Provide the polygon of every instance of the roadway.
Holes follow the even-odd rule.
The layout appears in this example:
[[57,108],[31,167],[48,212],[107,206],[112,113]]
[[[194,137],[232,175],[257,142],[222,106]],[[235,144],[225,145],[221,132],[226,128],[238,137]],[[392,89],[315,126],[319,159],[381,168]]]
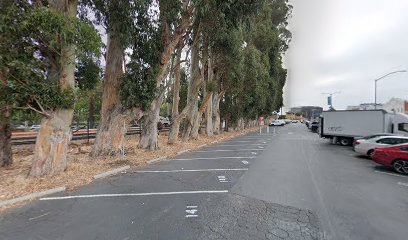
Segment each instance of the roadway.
[[396,174],[378,166],[368,159],[358,157],[348,148],[331,145],[327,141],[308,131],[302,123],[275,128],[268,133],[254,133],[177,156],[173,159],[139,169],[134,169],[129,173],[101,180],[76,190],[54,195],[5,212],[0,213],[0,239],[354,239],[407,239],[408,231],[406,227],[408,216],[408,177]]

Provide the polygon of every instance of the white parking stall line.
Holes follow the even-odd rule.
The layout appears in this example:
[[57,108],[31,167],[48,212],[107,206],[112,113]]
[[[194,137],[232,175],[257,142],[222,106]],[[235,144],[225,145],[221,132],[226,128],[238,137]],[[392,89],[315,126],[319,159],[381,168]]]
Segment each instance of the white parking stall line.
[[202,158],[193,158],[177,159],[172,159],[172,161],[185,161],[202,160],[211,160],[228,159],[247,159],[256,158],[252,156],[250,157],[212,157],[204,158],[206,157]]
[[244,138],[245,139],[240,138],[242,139],[232,140],[228,142],[232,142],[235,141],[233,142],[244,141],[252,141],[250,142],[259,141],[257,142],[262,141],[268,141],[272,140],[268,138],[269,139],[263,138],[256,138],[252,139]]
[[374,172],[379,173],[390,175],[399,177],[403,177],[404,178],[408,177],[408,176],[401,175],[393,173],[386,172],[380,171],[376,171],[378,170],[374,171]]
[[151,196],[168,195],[172,195],[193,194],[201,194],[222,193],[227,193],[230,191],[226,190],[203,190],[201,191],[189,191],[167,192],[161,192],[139,193],[134,193],[112,194],[103,194],[81,195],[65,196],[59,197],[51,197],[41,198],[39,199],[43,201],[52,200],[63,200],[70,199],[91,198],[112,197],[123,197],[144,196]]
[[195,152],[202,152],[200,153],[207,152],[238,152],[253,151],[262,151],[262,149],[241,149],[237,150],[225,149],[220,149],[216,150],[210,150],[194,151]]
[[229,145],[225,145],[219,144],[221,145],[215,145],[218,147],[227,147],[238,146],[236,147],[245,146],[264,146],[269,144],[264,143],[260,143],[258,144],[243,144]]
[[171,170],[151,170],[137,171],[132,172],[134,173],[163,173],[182,172],[204,172],[223,171],[246,171],[249,169],[247,168],[238,168],[234,169],[189,169]]

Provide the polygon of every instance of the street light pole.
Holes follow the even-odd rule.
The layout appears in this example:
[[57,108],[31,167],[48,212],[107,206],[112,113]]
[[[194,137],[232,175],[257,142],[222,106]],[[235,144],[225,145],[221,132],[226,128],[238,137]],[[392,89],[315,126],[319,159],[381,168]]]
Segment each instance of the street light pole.
[[399,71],[395,71],[388,73],[381,77],[374,80],[375,84],[375,99],[374,104],[376,110],[377,108],[377,82],[382,79],[390,75],[398,73],[404,73],[408,71],[406,70],[397,70]]

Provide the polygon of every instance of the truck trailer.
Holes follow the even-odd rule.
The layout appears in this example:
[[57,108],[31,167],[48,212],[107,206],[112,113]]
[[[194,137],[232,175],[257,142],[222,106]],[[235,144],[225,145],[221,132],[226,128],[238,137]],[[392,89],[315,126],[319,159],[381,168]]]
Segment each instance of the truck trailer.
[[355,137],[362,137],[374,134],[385,133],[392,133],[402,135],[408,135],[408,115],[400,113],[390,113],[383,110],[341,110],[339,111],[325,111],[322,113],[320,118],[319,133],[322,138],[327,138],[332,139],[334,143],[339,143],[344,146],[351,145]]

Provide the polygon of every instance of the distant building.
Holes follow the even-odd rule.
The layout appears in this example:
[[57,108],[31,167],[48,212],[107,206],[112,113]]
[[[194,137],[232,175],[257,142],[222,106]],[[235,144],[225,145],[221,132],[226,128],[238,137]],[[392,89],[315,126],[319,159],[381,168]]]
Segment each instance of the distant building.
[[354,106],[349,106],[345,109],[348,110],[368,110],[383,109],[383,105],[377,103],[377,108],[375,108],[375,104],[373,103],[362,103],[362,104]]
[[402,113],[408,114],[408,101],[398,98],[391,98],[388,102],[383,105],[383,109],[389,112],[393,112]]
[[359,105],[355,105],[357,106],[349,106],[345,109],[348,110],[361,110]]
[[300,107],[295,107],[291,108],[290,112],[299,115],[299,114],[301,115],[305,118],[307,119],[311,119],[318,118],[321,114],[323,112],[323,108],[318,106],[298,106]]

